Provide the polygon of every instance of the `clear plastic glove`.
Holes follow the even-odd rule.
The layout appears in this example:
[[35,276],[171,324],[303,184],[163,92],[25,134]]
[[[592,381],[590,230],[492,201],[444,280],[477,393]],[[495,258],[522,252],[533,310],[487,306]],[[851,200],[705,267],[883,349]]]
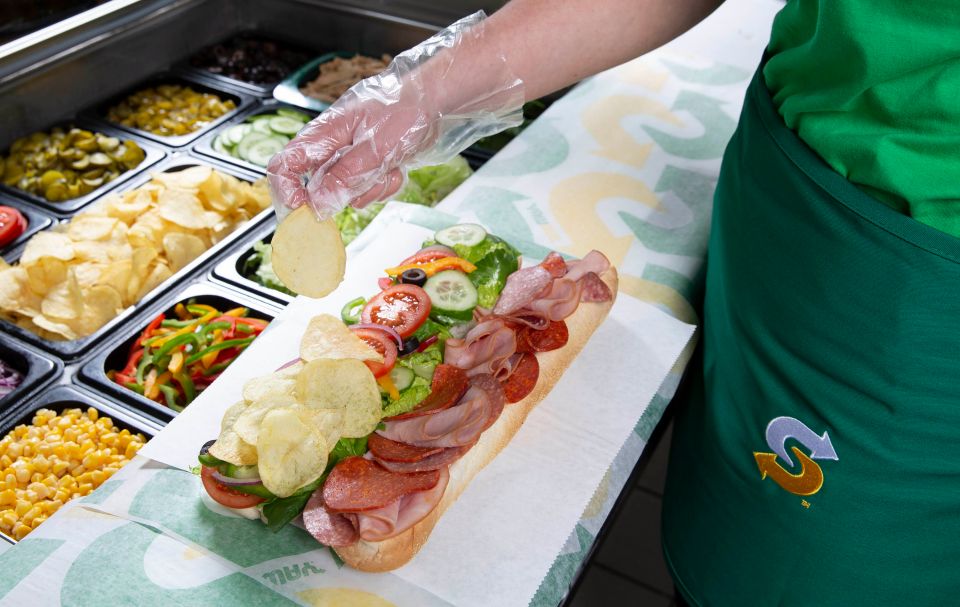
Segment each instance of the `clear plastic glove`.
[[359,82],[307,126],[268,164],[267,172],[274,205],[280,217],[307,202],[322,220],[351,204],[360,207],[393,194],[401,187],[406,169],[445,162],[479,139],[522,123],[523,83],[510,72],[504,55],[484,38],[484,13],[478,12],[457,22],[417,46],[398,55],[383,73]]

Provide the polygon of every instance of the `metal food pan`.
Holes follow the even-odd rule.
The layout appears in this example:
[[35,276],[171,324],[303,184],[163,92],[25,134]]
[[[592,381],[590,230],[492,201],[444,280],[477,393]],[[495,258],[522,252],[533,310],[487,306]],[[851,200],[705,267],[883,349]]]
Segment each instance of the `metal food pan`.
[[[0,330],[57,355],[65,361],[70,362],[93,349],[120,326],[191,275],[199,275],[208,263],[212,262],[243,237],[273,215],[273,208],[268,208],[254,217],[158,286],[138,302],[122,312],[114,319],[89,336],[69,341],[54,341],[45,339],[4,319],[0,319]],[[174,172],[198,165],[206,165],[246,181],[253,181],[258,178],[235,167],[209,159],[182,155],[171,157],[156,167],[156,172]],[[118,191],[132,190],[148,182],[151,175],[144,173],[125,184]],[[11,253],[8,261],[15,262],[23,252],[23,247]]]
[[[107,123],[99,123],[86,119],[80,119],[64,121],[52,125],[43,131],[47,132],[57,127],[68,129],[73,126],[124,140],[132,140],[142,148],[145,154],[144,160],[136,167],[122,173],[115,179],[82,196],[60,202],[51,202],[40,196],[0,183],[0,190],[60,217],[69,216],[90,203],[97,198],[132,179],[160,161],[166,156],[166,151],[129,132],[120,130]],[[9,156],[10,141],[0,156]]]
[[19,343],[11,339],[5,338],[0,341],[0,358],[23,376],[21,384],[13,391],[4,397],[0,397],[0,419],[6,410],[15,408],[21,403],[28,399],[32,393],[62,373],[63,365],[58,359],[44,355],[30,347]]
[[347,58],[352,57],[358,53],[345,51],[334,51],[322,55],[308,62],[299,68],[274,88],[273,96],[278,100],[298,107],[320,112],[325,110],[332,104],[304,95],[299,88],[315,77],[321,64],[328,62],[338,57]]
[[25,217],[28,222],[28,227],[24,232],[8,245],[0,250],[0,254],[5,258],[8,253],[12,254],[12,252],[23,244],[34,234],[40,231],[51,227],[55,220],[52,216],[28,206],[13,198],[7,199],[0,198],[0,205],[11,207],[16,209]]
[[[160,426],[129,411],[102,395],[95,395],[77,386],[65,385],[56,387],[23,404],[18,408],[8,411],[6,415],[0,416],[0,438],[4,437],[17,426],[23,424],[30,424],[36,411],[43,408],[51,409],[59,413],[67,409],[78,408],[85,410],[90,407],[97,409],[102,415],[110,417],[118,428],[141,433],[149,440],[159,432]],[[0,532],[0,539],[16,544],[16,540]]]
[[[106,124],[171,148],[181,148],[193,142],[204,134],[214,129],[247,108],[252,101],[251,97],[237,90],[214,85],[209,81],[169,72],[165,72],[146,79],[86,111],[82,113],[82,116],[96,122]],[[110,108],[126,99],[129,95],[144,88],[159,86],[166,84],[176,84],[190,87],[198,92],[214,94],[223,100],[231,100],[236,104],[236,108],[192,133],[178,136],[163,136],[142,130],[117,124],[107,119],[107,114]]]
[[[192,76],[209,80],[222,85],[238,89],[249,94],[268,98],[272,96],[274,89],[283,79],[266,83],[254,83],[237,79],[212,72],[205,68],[194,66],[191,62],[193,57],[211,47],[231,42],[234,38],[245,37],[257,38],[272,42],[285,47],[289,50],[301,53],[306,58],[314,55],[316,51],[307,49],[301,44],[288,40],[286,36],[258,29],[236,32],[225,38],[194,53],[190,57],[175,64],[174,70]],[[291,67],[290,72],[295,71],[300,64]]]
[[312,118],[316,116],[317,112],[288,104],[281,103],[274,100],[266,100],[261,104],[249,109],[203,137],[194,145],[193,149],[196,153],[215,158],[224,162],[235,164],[253,172],[265,174],[266,168],[235,157],[224,154],[214,149],[213,144],[214,140],[228,128],[244,123],[250,117],[266,113],[276,112],[278,109],[285,108],[306,114]]
[[212,278],[230,285],[266,298],[280,305],[285,306],[294,300],[294,296],[267,287],[244,276],[241,271],[248,258],[253,254],[253,244],[258,241],[270,242],[276,228],[276,220],[274,216],[264,223],[245,240],[244,246],[240,246],[232,253],[223,258],[213,269]]
[[116,335],[109,345],[102,349],[80,368],[78,375],[79,381],[111,396],[135,409],[142,414],[164,425],[178,413],[112,381],[107,375],[108,370],[122,370],[126,364],[131,347],[149,323],[161,313],[171,316],[176,304],[192,301],[213,306],[222,311],[239,306],[247,307],[250,311],[250,316],[271,321],[280,311],[272,305],[251,295],[226,289],[211,283],[197,283],[165,299],[161,305],[155,306],[148,315],[141,315],[139,322],[129,325],[125,331]]

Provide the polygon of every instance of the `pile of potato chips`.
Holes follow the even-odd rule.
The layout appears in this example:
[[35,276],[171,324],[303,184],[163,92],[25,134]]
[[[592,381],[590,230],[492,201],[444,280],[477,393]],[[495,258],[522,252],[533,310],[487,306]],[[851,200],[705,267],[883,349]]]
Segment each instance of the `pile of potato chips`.
[[266,376],[247,381],[243,389],[243,400],[230,407],[222,418],[220,435],[209,451],[216,458],[238,465],[257,465],[263,485],[278,497],[286,497],[320,477],[326,468],[329,453],[340,439],[363,437],[375,430],[382,417],[381,398],[376,381],[363,360],[382,361],[382,357],[345,326],[341,320],[329,315],[321,315],[312,319],[302,339],[299,362]]
[[109,194],[89,209],[50,230],[38,233],[31,238],[17,264],[11,267],[0,259],[0,315],[48,339],[71,340],[91,334],[260,211],[270,206],[270,197],[264,179],[252,185],[206,166],[196,166],[177,172],[154,174],[151,181],[136,189],[119,194]]

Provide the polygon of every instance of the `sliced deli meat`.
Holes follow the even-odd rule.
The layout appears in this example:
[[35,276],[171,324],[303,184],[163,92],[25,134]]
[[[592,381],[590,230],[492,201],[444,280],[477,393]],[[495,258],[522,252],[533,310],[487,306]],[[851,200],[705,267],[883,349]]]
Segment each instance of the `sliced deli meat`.
[[395,416],[389,419],[398,420],[432,414],[450,407],[456,404],[466,391],[468,387],[468,373],[461,368],[450,364],[440,364],[435,368],[431,386],[431,392],[412,410],[406,413]]
[[469,376],[484,374],[496,374],[500,368],[516,350],[516,334],[504,319],[493,317],[479,323],[469,331],[463,339],[448,339],[445,346],[444,357],[445,363],[464,369]]
[[384,429],[376,431],[381,435],[394,441],[425,447],[459,447],[473,444],[484,430],[496,420],[503,408],[505,401],[500,384],[490,375],[471,376],[471,386],[456,406],[431,415],[396,421],[386,421]]
[[377,433],[373,433],[369,436],[367,445],[370,453],[381,465],[385,462],[404,463],[416,462],[445,450],[440,447],[419,447],[391,440]]
[[603,302],[610,301],[613,296],[608,285],[595,272],[589,272],[581,277],[579,281],[582,286],[581,295],[581,301],[586,302]]
[[518,402],[530,394],[536,385],[539,375],[539,363],[534,353],[518,353],[519,361],[515,364],[513,374],[502,384],[506,402],[511,404]]
[[493,310],[496,315],[509,315],[523,308],[535,299],[540,292],[549,287],[554,279],[554,275],[541,265],[516,270],[509,276]]
[[539,264],[548,271],[555,278],[561,278],[568,272],[568,264],[558,252],[552,252]]
[[565,321],[558,321],[549,321],[548,325],[541,330],[525,327],[517,331],[518,352],[545,352],[562,348],[569,340],[569,331]]
[[318,542],[325,545],[335,547],[349,546],[356,542],[360,536],[355,526],[349,517],[339,513],[331,512],[326,506],[323,500],[322,491],[315,491],[309,499],[303,512],[303,520],[305,528]]
[[360,512],[382,508],[403,495],[432,488],[437,482],[439,477],[436,471],[402,474],[391,472],[375,462],[361,457],[356,456],[342,459],[330,472],[322,488],[322,500],[332,512]]
[[375,457],[375,460],[388,470],[403,473],[418,472],[441,469],[453,463],[469,450],[472,445],[467,446],[443,448],[437,452],[427,457],[417,461],[411,462],[397,462],[382,460]]
[[611,264],[604,254],[596,250],[592,250],[581,259],[567,262],[567,271],[565,278],[570,280],[577,281],[582,277],[591,272],[599,276],[609,269]]
[[579,304],[582,286],[578,282],[566,277],[555,279],[548,290],[532,302],[524,311],[536,316],[552,321],[564,320],[575,312]]
[[433,488],[405,495],[394,502],[379,510],[360,513],[356,515],[358,532],[361,539],[372,542],[385,540],[404,532],[422,520],[434,510],[441,500],[449,480],[449,470],[445,467],[438,471],[439,476],[438,481]]

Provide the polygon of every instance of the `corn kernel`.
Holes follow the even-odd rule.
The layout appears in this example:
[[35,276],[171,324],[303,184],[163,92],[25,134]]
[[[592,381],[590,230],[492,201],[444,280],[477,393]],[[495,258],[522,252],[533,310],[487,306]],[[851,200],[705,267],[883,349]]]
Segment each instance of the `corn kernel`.
[[16,504],[16,493],[11,489],[7,489],[7,490],[0,492],[0,506],[8,505],[12,506]]
[[18,541],[19,541],[26,537],[32,530],[29,526],[25,525],[19,522],[13,527],[13,538]]

